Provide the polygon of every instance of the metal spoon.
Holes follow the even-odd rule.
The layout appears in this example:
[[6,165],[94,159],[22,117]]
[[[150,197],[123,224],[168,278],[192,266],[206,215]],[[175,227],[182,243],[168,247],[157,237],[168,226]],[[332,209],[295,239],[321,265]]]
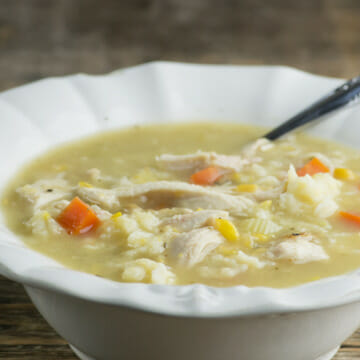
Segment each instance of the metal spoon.
[[340,86],[314,103],[263,136],[269,140],[274,140],[295,129],[311,122],[322,116],[338,109],[350,103],[353,103],[360,99],[360,76],[351,79]]

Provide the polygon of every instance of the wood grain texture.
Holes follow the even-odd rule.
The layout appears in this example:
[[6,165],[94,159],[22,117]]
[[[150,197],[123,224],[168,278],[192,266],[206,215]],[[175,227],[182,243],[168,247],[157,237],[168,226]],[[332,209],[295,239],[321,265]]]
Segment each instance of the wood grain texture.
[[[101,0],[0,0],[0,91],[31,81],[50,76],[58,76],[79,72],[100,73],[153,60],[169,60],[204,63],[262,64],[284,64],[320,74],[347,78],[358,74],[360,69],[360,0],[271,0]],[[21,286],[0,277],[0,357],[9,360],[29,360],[76,359],[67,345],[46,323],[31,304]],[[360,359],[360,331],[345,343],[335,359],[340,360]]]

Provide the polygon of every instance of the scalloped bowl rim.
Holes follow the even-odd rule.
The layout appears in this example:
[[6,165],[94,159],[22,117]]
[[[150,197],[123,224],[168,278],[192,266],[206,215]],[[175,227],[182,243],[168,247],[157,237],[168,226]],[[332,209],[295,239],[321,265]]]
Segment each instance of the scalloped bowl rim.
[[[12,233],[5,229],[0,229],[0,273],[13,280],[31,287],[58,292],[74,297],[94,302],[118,306],[123,306],[139,310],[172,316],[193,317],[220,317],[253,316],[268,314],[306,311],[322,309],[342,305],[360,300],[360,269],[351,272],[343,275],[331,277],[293,287],[280,289],[261,287],[250,288],[242,285],[225,288],[213,287],[201,284],[187,285],[159,285],[136,283],[123,283],[117,282],[67,268],[47,257],[28,248]],[[7,91],[0,94],[0,102],[4,96],[10,93],[13,98],[17,96],[17,91],[31,91],[40,84],[52,80],[64,79],[68,81],[79,77],[94,80],[113,77],[125,71],[137,72],[139,70],[152,71],[167,67],[178,67],[184,69],[206,69],[210,72],[227,69],[234,71],[248,69],[266,71],[277,71],[296,74],[305,78],[314,78],[325,81],[332,80],[331,84],[341,80],[307,73],[293,68],[280,66],[249,66],[188,64],[161,61],[149,63],[125,69],[120,69],[105,75],[72,75],[64,77],[45,79],[13,89]],[[31,262],[25,264],[21,259]],[[13,170],[8,178],[14,175]],[[41,265],[45,260],[47,265]],[[16,238],[16,244],[12,241]]]

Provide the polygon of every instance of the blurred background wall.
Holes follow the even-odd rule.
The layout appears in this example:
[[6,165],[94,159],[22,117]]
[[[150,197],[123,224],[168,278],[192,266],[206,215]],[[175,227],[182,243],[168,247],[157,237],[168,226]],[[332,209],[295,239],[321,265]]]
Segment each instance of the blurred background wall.
[[283,64],[326,75],[349,77],[358,73],[360,61],[360,0],[118,0],[0,0],[0,90],[44,77],[78,72],[103,73],[122,67],[159,59],[203,63],[261,64]]

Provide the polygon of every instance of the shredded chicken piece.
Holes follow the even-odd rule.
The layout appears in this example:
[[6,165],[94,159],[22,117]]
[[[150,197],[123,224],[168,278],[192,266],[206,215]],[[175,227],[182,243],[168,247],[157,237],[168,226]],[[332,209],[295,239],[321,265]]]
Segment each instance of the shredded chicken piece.
[[70,201],[68,200],[58,200],[60,201],[55,201],[50,204],[47,206],[47,210],[52,217],[55,218],[70,204]]
[[209,166],[215,166],[226,170],[238,172],[242,170],[244,166],[259,160],[255,156],[258,151],[266,151],[274,146],[269,140],[262,138],[246,146],[242,151],[240,155],[228,155],[218,154],[214,152],[208,152],[198,151],[193,154],[180,155],[166,154],[162,154],[155,159],[168,170],[177,171],[196,171]]
[[171,217],[175,215],[180,215],[189,214],[193,213],[193,210],[185,208],[165,208],[158,210],[154,211],[154,214],[160,218],[167,218]]
[[251,199],[245,196],[234,196],[226,194],[213,192],[210,196],[206,194],[197,195],[180,198],[176,201],[176,206],[181,207],[189,208],[195,210],[199,208],[208,209],[214,209],[227,211],[234,215],[241,216],[247,215],[254,206],[255,202]]
[[98,218],[102,221],[108,220],[112,215],[111,213],[107,211],[96,205],[91,206],[91,207],[95,212]]
[[176,215],[170,218],[164,219],[161,223],[162,226],[166,225],[170,225],[174,227],[180,231],[187,231],[207,225],[216,218],[228,218],[229,216],[228,212],[224,211],[216,210],[200,210],[202,211],[198,211],[188,214],[184,214]]
[[240,156],[233,155],[231,156],[218,154],[214,152],[206,152],[198,151],[194,154],[182,155],[162,154],[155,159],[168,170],[177,171],[182,171],[186,170],[194,172],[203,168],[211,166],[216,166],[223,169],[233,171],[240,171],[243,167],[245,165],[249,164],[249,160],[246,159]]
[[272,148],[273,148],[274,144],[272,142],[265,138],[260,138],[247,145],[243,148],[241,153],[243,157],[248,159],[252,159],[252,162],[254,162],[256,153],[260,151],[263,152],[267,151]]
[[117,195],[115,190],[110,189],[106,189],[94,187],[84,187],[78,186],[76,190],[77,194],[83,199],[88,202],[98,205],[104,209],[112,211],[116,211],[120,209],[120,202]]
[[34,209],[40,209],[54,201],[63,199],[69,196],[72,192],[72,187],[69,186],[67,181],[60,178],[56,178],[52,179],[39,180],[32,184],[28,184],[21,187],[16,190],[18,194],[27,200],[33,205]]
[[272,200],[275,199],[279,198],[279,197],[284,191],[284,184],[281,184],[281,186],[278,186],[268,190],[259,190],[251,194],[252,197],[258,201]]
[[199,208],[225,210],[236,212],[238,214],[246,214],[248,209],[254,206],[254,201],[244,196],[235,196],[223,193],[209,188],[183,182],[179,181],[156,181],[147,183],[128,185],[110,189],[79,187],[76,189],[79,196],[90,202],[97,204],[107,209],[116,210],[120,208],[120,199],[127,198],[138,197],[152,193],[159,193],[166,194],[177,197],[177,206],[185,207],[195,209]]
[[278,259],[284,259],[289,260],[296,264],[302,264],[315,261],[325,260],[329,258],[328,256],[321,246],[315,243],[313,235],[306,233],[302,233],[298,234],[293,234],[284,238],[276,245],[270,248],[268,254],[271,258]]
[[[107,175],[103,175],[103,174],[100,169],[96,168],[91,168],[86,171],[86,175],[89,177],[89,182],[90,180],[91,184],[96,184],[104,186],[105,184],[108,185],[113,185],[118,182],[117,179]],[[125,179],[120,179],[121,182]]]
[[219,245],[225,240],[220,233],[212,228],[207,227],[205,228],[195,229],[191,231],[179,234],[171,241],[167,250],[170,259],[177,264],[182,266],[191,267],[200,262]]

